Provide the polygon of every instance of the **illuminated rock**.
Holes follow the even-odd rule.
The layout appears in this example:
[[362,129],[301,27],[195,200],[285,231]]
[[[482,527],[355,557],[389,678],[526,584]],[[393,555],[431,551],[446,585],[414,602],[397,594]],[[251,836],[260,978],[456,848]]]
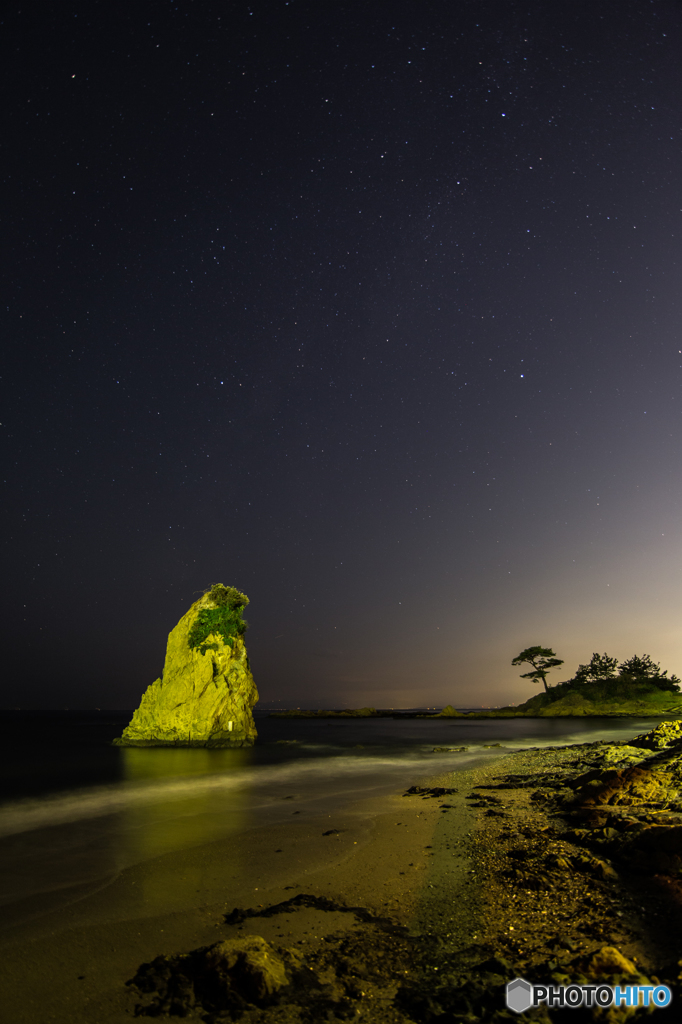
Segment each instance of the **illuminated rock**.
[[632,746],[650,750],[660,750],[673,744],[678,744],[682,743],[682,721],[677,720],[669,722],[663,722],[648,732],[639,736],[632,742]]
[[266,940],[257,935],[225,940],[214,945],[207,950],[205,956],[206,968],[215,975],[218,985],[227,989],[235,989],[250,1002],[260,1005],[267,1005],[280,990],[289,984],[289,980],[284,962]]
[[[326,1020],[331,988],[327,983],[322,994],[321,986],[311,968],[302,969],[301,959],[295,951],[273,947],[259,935],[248,935],[227,940],[183,954],[160,956],[141,966],[131,984],[147,1005],[138,1005],[135,1013],[167,1019],[168,1014],[200,1020],[197,1011],[210,1010],[209,1014],[201,1013],[201,1020],[232,1021],[242,1017],[245,1011],[268,1007],[281,1000],[285,1003],[296,997],[296,982],[304,981],[302,1000],[308,1012],[317,993],[325,1001],[324,1011],[304,1019]],[[286,1013],[277,1020],[301,1020],[297,1012],[293,1017]],[[258,1020],[264,1019],[259,1012]]]
[[249,599],[232,588],[216,584],[192,605],[169,635],[163,675],[148,687],[130,723],[115,744],[123,746],[191,746],[224,747],[252,745],[257,734],[251,709],[259,698],[250,668],[243,636],[246,626],[241,614]]
[[602,770],[595,769],[580,776],[571,783],[575,794],[566,800],[566,803],[586,808],[607,805],[639,805],[644,804],[663,807],[678,799],[679,792],[667,775],[653,768],[634,765],[621,770],[612,769]]

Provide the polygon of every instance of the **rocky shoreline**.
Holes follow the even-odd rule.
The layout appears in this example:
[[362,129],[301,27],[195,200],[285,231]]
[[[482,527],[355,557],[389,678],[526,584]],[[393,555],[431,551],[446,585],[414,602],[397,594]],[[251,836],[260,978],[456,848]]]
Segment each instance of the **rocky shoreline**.
[[[215,1024],[241,1019],[246,1024],[314,1024],[318,1021],[363,1020],[384,1024],[472,1024],[517,1019],[504,1005],[504,984],[518,975],[539,983],[669,984],[674,993],[671,1007],[655,1011],[660,1024],[679,1017],[682,904],[682,721],[667,722],[627,743],[592,743],[548,749],[532,749],[506,756],[489,768],[450,774],[404,793],[405,812],[443,823],[423,852],[440,866],[407,914],[369,902],[365,907],[303,891],[275,904],[235,908],[223,918],[230,937],[184,954],[161,956],[141,966],[129,983],[132,1013],[138,1016],[175,1016]],[[607,1010],[535,1010],[524,1016],[550,1021],[621,1020],[650,1011],[613,1007]],[[285,940],[306,913],[317,942]]]

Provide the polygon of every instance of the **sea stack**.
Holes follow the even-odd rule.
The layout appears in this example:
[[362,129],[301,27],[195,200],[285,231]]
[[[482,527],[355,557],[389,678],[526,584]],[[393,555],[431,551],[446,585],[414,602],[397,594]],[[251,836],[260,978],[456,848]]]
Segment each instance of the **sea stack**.
[[238,747],[252,745],[257,734],[251,709],[258,699],[243,637],[247,624],[241,616],[249,598],[232,587],[215,584],[196,601],[169,634],[162,676],[148,687],[130,723],[115,744],[122,746],[167,746]]

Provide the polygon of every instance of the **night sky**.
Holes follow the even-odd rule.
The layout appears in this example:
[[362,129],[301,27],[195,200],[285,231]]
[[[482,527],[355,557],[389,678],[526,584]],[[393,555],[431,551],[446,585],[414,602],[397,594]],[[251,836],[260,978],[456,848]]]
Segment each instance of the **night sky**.
[[566,662],[553,679],[565,679],[596,650],[623,658],[647,652],[670,671],[682,673],[680,615],[681,475],[682,6],[669,0],[342,2],[145,2],[117,5],[91,1],[8,7],[3,23],[2,222],[3,677],[3,707],[128,708],[161,671],[167,634],[195,598],[217,580],[249,594],[247,646],[263,702],[318,707],[498,704],[538,693],[509,662],[529,644],[551,645]]

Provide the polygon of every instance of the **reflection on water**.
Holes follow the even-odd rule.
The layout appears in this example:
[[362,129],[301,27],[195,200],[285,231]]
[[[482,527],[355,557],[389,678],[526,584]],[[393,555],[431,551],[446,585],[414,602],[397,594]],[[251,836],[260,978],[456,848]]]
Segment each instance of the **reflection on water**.
[[[226,831],[242,830],[247,827],[249,782],[250,749],[246,748],[215,751],[197,748],[122,748],[123,778],[132,784],[136,792],[144,782],[212,776],[218,785],[211,787],[202,787],[190,784],[157,788],[157,800],[130,803],[119,816],[121,835],[125,836],[130,852],[124,859],[129,863],[158,856],[171,850],[179,850],[213,840]],[[239,771],[239,785],[229,786],[229,775]]]
[[[168,800],[160,789],[157,801],[131,803],[116,816],[112,838],[119,846],[119,863],[123,866],[154,860],[154,868],[139,875],[137,898],[143,902],[146,913],[154,914],[168,908],[171,893],[173,905],[191,905],[196,893],[208,888],[206,870],[213,870],[213,860],[177,857],[183,851],[214,842],[229,832],[244,831],[251,826],[249,773],[244,771],[250,764],[250,748],[238,748],[231,750],[208,750],[200,748],[122,748],[124,779],[136,788],[147,781],[240,773],[240,784],[232,787],[201,788],[189,786]],[[237,874],[241,867],[242,847],[232,847],[230,855],[233,862],[228,867]]]
[[120,747],[123,769],[123,775],[126,780],[137,782],[146,780],[214,774],[228,772],[248,767],[253,761],[253,748],[245,747],[226,749],[218,749],[171,747]]
[[99,886],[132,865],[155,860],[155,871],[146,873],[142,899],[154,906],[165,905],[169,892],[193,886],[192,893],[201,887],[201,873],[186,871],[182,878],[173,875],[168,856],[210,843],[227,834],[251,828],[250,792],[253,773],[249,772],[249,748],[222,751],[164,748],[121,748],[122,781],[116,785],[81,790],[47,798],[18,801],[0,808],[0,905],[21,902],[41,894],[53,894],[43,909],[52,909],[77,897],[83,886]]
[[[396,793],[430,775],[469,768],[521,747],[629,737],[656,724],[650,721],[459,720],[455,721],[393,720],[334,722],[270,720],[259,724],[259,746],[218,750],[199,748],[117,748],[118,781],[87,787],[83,770],[83,787],[36,798],[17,800],[0,807],[0,901],[6,904],[45,893],[68,902],[77,886],[100,885],[132,865],[146,864],[143,899],[154,907],[167,905],[169,892],[181,897],[206,888],[200,849],[252,828],[291,820],[291,815],[326,815],[369,796]],[[468,746],[468,753],[434,753],[434,748]],[[233,863],[234,875],[241,874],[241,864]],[[485,749],[489,743],[502,743],[499,749]],[[283,738],[299,743],[278,743]]]

